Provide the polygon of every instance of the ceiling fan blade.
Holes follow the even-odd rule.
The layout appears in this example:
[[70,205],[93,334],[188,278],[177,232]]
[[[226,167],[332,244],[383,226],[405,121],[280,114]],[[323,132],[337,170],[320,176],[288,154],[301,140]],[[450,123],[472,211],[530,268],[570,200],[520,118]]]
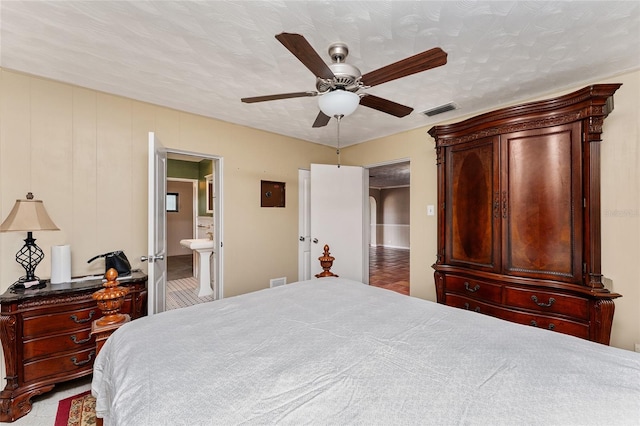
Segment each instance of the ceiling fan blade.
[[295,56],[316,76],[325,79],[332,79],[335,77],[332,71],[303,36],[299,34],[289,33],[282,33],[275,36],[278,41],[279,41]]
[[447,53],[437,47],[370,72],[363,75],[361,79],[362,83],[366,86],[373,86],[424,71],[443,65],[447,63]]
[[360,99],[360,104],[367,107],[399,117],[403,117],[409,114],[413,111],[413,108],[396,103],[392,101],[381,98],[374,95],[366,94]]
[[251,103],[267,101],[285,99],[303,97],[311,97],[319,95],[314,91],[309,91],[305,92],[296,92],[280,94],[261,96],[255,97],[241,98],[241,101],[245,103]]
[[325,114],[321,111],[319,111],[319,113],[316,118],[312,126],[313,128],[322,127],[326,126],[332,118]]

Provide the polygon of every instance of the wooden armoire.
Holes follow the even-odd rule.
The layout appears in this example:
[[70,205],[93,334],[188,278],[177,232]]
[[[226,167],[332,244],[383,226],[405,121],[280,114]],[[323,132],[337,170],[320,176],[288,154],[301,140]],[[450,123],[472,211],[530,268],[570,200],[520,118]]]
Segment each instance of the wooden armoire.
[[604,288],[601,271],[600,145],[603,122],[613,108],[613,94],[622,84],[599,84],[556,98],[509,107],[480,115],[455,124],[435,126],[428,132],[436,140],[438,180],[438,239],[435,281],[438,302],[519,323],[552,330],[609,345],[614,309],[613,299],[621,296]]

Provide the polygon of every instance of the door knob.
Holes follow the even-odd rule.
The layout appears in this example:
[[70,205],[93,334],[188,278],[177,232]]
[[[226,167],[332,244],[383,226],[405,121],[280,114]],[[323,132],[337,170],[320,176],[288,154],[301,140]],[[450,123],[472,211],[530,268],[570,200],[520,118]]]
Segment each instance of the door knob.
[[317,244],[318,243],[318,239],[316,238],[315,238],[311,241],[313,241],[313,243]]
[[148,261],[150,263],[161,260],[164,260],[164,253],[161,253],[157,255],[142,256],[140,257],[140,261],[144,262]]
[[305,237],[301,236],[299,237],[299,241],[304,242],[305,241]]

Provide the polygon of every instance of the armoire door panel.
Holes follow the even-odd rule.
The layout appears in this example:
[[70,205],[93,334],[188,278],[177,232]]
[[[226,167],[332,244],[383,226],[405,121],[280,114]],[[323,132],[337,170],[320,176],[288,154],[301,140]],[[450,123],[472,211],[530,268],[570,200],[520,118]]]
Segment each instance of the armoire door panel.
[[575,249],[582,245],[575,242],[581,233],[582,198],[580,188],[581,177],[580,162],[580,126],[574,123],[556,127],[505,135],[501,137],[502,158],[504,163],[502,184],[506,191],[506,214],[503,218],[504,245],[503,258],[503,268],[506,273],[530,277],[559,279],[570,282],[581,282],[581,253]]
[[496,269],[496,257],[500,255],[496,250],[495,244],[496,238],[496,223],[493,213],[493,198],[496,190],[498,174],[495,174],[497,157],[496,143],[497,139],[488,138],[470,146],[458,149],[454,147],[450,150],[447,161],[450,173],[449,180],[453,184],[449,187],[446,204],[447,220],[447,237],[450,242],[447,246],[448,250],[446,254],[448,261],[454,264],[468,264],[490,270]]

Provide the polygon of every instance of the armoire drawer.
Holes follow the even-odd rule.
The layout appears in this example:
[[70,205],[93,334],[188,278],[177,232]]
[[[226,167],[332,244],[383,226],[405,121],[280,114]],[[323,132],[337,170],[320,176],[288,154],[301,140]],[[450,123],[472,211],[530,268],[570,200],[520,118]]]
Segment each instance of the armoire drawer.
[[539,315],[507,309],[503,309],[494,316],[513,322],[521,324],[549,330],[578,337],[585,339],[589,338],[589,324],[550,316]]
[[501,307],[480,301],[472,297],[471,298],[451,293],[446,293],[446,305],[472,311],[492,316],[501,317],[499,313],[502,309]]
[[589,338],[589,324],[550,316],[538,315],[526,312],[486,303],[454,294],[446,294],[446,303],[447,305],[488,315],[508,321],[540,328],[542,328],[587,339]]
[[481,281],[453,275],[446,276],[446,292],[454,292],[475,299],[498,303],[501,303],[502,293],[502,289],[500,285],[493,284]]
[[538,291],[534,289],[529,289],[517,288],[506,286],[504,289],[505,305],[521,308],[533,311],[538,311],[542,313],[557,314],[564,315],[576,318],[580,320],[587,320],[589,317],[589,304],[587,299],[563,294],[543,291]]

